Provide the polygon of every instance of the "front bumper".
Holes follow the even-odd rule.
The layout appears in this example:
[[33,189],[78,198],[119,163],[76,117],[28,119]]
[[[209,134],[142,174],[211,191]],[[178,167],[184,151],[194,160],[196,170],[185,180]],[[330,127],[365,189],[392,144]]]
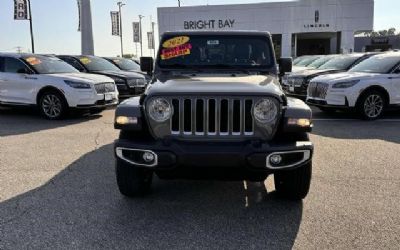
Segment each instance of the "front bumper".
[[[236,142],[210,142],[172,141],[134,141],[120,139],[115,142],[114,147],[114,151],[117,161],[121,161],[139,167],[143,167],[153,169],[160,178],[206,179],[251,180],[259,181],[264,180],[268,175],[279,171],[283,171],[300,167],[311,161],[313,150],[313,145],[310,141],[286,143]],[[144,165],[137,155],[141,151],[146,151],[155,154],[155,160]],[[282,163],[278,165],[274,165],[269,162],[271,156],[279,153],[282,157]]]
[[353,108],[355,107],[359,94],[356,90],[349,89],[345,90],[339,90],[333,91],[329,89],[326,94],[325,98],[307,97],[306,102],[311,105],[319,107],[329,107],[342,109]]

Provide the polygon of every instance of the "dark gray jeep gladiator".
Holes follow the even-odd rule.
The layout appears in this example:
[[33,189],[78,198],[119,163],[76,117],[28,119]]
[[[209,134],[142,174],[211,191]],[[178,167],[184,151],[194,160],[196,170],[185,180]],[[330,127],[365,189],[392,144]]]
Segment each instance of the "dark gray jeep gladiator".
[[120,193],[130,197],[146,194],[151,188],[153,174],[162,179],[199,179],[264,181],[270,174],[274,175],[276,193],[285,198],[296,200],[303,199],[308,193],[311,179],[313,147],[308,135],[312,127],[310,108],[301,100],[286,97],[279,83],[279,76],[291,71],[292,63],[291,58],[283,58],[279,60],[279,67],[276,61],[270,34],[266,32],[243,32],[237,31],[221,32],[170,32],[163,34],[156,62],[150,57],[141,57],[141,70],[150,74],[152,78],[143,95],[126,100],[117,107],[114,127],[120,130],[119,138],[115,141],[116,175]]

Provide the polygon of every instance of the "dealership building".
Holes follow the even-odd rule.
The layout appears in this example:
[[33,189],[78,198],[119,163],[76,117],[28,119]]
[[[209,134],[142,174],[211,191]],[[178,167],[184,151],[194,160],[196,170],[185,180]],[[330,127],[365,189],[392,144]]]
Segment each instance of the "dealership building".
[[158,8],[158,14],[159,34],[168,31],[197,30],[248,30],[269,31],[272,35],[277,55],[282,57],[297,56],[309,54],[328,54],[353,52],[355,48],[355,32],[373,30],[374,0],[297,0],[299,1],[258,3],[250,4],[216,5],[177,7],[164,7]]

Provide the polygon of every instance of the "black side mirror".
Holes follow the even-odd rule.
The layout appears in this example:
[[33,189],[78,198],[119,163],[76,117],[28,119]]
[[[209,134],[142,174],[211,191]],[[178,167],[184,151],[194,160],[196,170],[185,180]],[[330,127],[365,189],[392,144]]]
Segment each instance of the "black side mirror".
[[292,59],[291,57],[289,58],[280,58],[278,62],[279,66],[279,71],[280,75],[284,75],[286,73],[292,72]]
[[150,76],[153,70],[153,67],[154,61],[152,57],[141,57],[140,60],[140,67],[142,72],[147,72]]

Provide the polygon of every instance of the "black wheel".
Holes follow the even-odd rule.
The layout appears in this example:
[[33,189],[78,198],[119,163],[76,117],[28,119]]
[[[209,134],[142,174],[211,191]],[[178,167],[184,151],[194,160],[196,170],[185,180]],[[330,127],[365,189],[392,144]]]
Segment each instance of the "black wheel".
[[360,98],[357,103],[357,110],[363,119],[368,120],[375,120],[379,118],[384,112],[386,108],[387,101],[384,94],[380,91],[375,90],[371,90],[363,94]]
[[279,196],[287,199],[294,200],[300,200],[306,197],[309,191],[311,181],[312,169],[312,164],[311,162],[299,168],[292,170],[279,172],[274,174],[275,189]]
[[121,160],[117,159],[116,164],[116,178],[120,193],[126,196],[130,197],[141,196],[146,194],[150,192],[152,181],[153,175],[153,171],[143,168],[141,168],[131,164],[129,164]]
[[55,120],[63,118],[67,112],[68,108],[67,102],[66,101],[64,97],[59,93],[55,91],[47,91],[40,96],[38,106],[42,115],[46,118],[51,120]]
[[332,114],[336,113],[337,110],[333,108],[325,107],[318,107],[321,111],[327,114]]

